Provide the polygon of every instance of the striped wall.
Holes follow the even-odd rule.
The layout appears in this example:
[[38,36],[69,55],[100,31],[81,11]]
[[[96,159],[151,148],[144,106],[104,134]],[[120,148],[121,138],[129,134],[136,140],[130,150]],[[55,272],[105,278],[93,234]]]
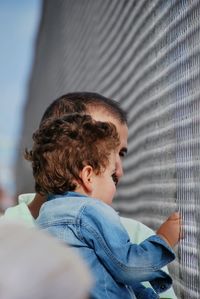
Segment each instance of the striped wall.
[[[24,126],[21,142],[20,154],[24,146],[30,146],[32,133],[36,128],[45,109],[50,102],[64,93],[75,91],[95,91],[118,100],[129,113],[129,153],[124,162],[125,175],[119,188],[115,206],[123,215],[140,220],[155,230],[173,210],[179,210],[183,218],[183,239],[177,249],[177,259],[170,268],[178,298],[194,299],[200,297],[199,269],[200,241],[199,227],[200,213],[200,54],[200,1],[190,0],[91,0],[45,0],[43,6],[43,13],[36,43],[35,60],[29,87],[28,100],[25,111]],[[28,164],[19,158],[17,169],[17,186],[19,192],[32,191],[33,185]]]

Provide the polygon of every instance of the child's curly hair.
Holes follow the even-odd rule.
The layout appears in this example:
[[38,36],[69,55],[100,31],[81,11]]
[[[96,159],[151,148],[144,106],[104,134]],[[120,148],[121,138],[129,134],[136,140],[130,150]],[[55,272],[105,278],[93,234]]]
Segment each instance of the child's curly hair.
[[115,126],[111,123],[97,121],[93,120],[91,116],[78,113],[74,113],[60,118],[55,118],[45,122],[40,127],[33,135],[33,140],[34,142],[32,150],[28,151],[26,148],[25,154],[25,158],[32,162],[33,173],[35,180],[35,191],[41,194],[62,194],[68,191],[74,191],[76,187],[75,181],[81,183],[81,179],[79,176],[80,171],[87,165],[90,165],[94,170],[97,175],[102,172],[108,164],[111,151],[116,150],[120,143],[118,134]]

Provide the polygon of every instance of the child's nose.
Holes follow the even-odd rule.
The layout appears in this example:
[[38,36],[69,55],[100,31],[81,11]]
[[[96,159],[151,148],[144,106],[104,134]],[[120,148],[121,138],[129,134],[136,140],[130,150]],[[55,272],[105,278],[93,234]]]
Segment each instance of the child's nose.
[[118,158],[116,164],[116,175],[119,180],[123,175],[124,174],[121,160],[122,159]]

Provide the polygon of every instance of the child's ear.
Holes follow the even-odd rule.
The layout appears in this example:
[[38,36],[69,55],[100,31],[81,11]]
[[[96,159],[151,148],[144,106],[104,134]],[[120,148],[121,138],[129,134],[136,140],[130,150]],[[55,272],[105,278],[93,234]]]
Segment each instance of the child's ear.
[[93,190],[93,177],[94,173],[93,169],[90,165],[86,165],[82,170],[80,174],[80,176],[82,180],[83,186],[88,193],[91,193]]

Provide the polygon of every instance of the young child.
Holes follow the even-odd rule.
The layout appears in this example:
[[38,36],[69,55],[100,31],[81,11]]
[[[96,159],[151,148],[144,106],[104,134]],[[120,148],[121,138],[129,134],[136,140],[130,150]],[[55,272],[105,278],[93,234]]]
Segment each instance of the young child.
[[[34,143],[33,148],[30,152],[26,151],[26,158],[32,162],[36,192],[48,196],[48,201],[42,205],[37,222],[40,227],[77,249],[90,268],[96,281],[95,285],[91,292],[91,298],[95,299],[134,298],[159,298],[157,294],[171,287],[172,279],[160,269],[173,260],[175,256],[171,248],[178,242],[180,230],[179,216],[174,214],[161,226],[156,235],[150,237],[138,245],[130,242],[128,235],[121,223],[118,215],[111,206],[116,189],[116,178],[115,174],[116,168],[117,150],[119,143],[119,137],[114,124],[95,121],[88,115],[73,114],[45,122],[33,136]],[[139,282],[149,281],[156,292],[149,288],[145,289]]]

